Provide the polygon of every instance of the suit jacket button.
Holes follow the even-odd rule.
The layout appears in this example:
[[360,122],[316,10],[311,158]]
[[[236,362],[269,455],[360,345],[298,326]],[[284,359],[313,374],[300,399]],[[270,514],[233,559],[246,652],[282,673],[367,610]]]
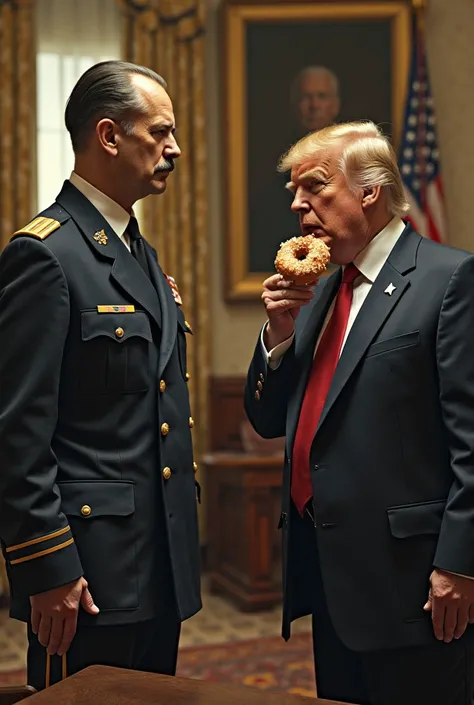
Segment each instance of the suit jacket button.
[[192,429],[194,427],[194,423],[195,423],[193,418],[191,417],[189,417],[189,427]]
[[191,376],[187,371],[185,377],[187,382],[188,381],[189,381],[191,377]]
[[168,435],[170,429],[168,424],[167,423],[163,423],[161,426],[161,432],[162,436],[164,436]]
[[80,510],[82,515],[86,517],[89,516],[92,512],[92,510],[90,506],[88,505],[83,505]]
[[115,335],[119,338],[122,338],[124,334],[124,329],[121,327],[117,327],[115,331]]
[[171,476],[172,472],[170,468],[169,467],[165,467],[162,472],[162,473],[164,480],[169,480]]
[[166,384],[164,380],[160,380],[159,387],[161,393],[164,393],[166,389]]
[[198,471],[198,464],[195,462],[193,462],[193,469],[194,473],[197,473]]

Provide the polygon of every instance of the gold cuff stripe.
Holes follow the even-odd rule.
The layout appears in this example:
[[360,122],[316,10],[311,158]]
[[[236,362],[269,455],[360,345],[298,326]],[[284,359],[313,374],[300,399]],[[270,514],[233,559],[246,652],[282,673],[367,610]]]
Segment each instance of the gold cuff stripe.
[[10,565],[22,563],[28,561],[50,554],[66,547],[74,543],[74,539],[72,538],[67,541],[63,543],[37,553],[10,561]]
[[69,525],[62,529],[47,535],[33,539],[29,541],[6,548],[6,552],[12,552],[33,545],[56,538],[68,532],[70,529]]

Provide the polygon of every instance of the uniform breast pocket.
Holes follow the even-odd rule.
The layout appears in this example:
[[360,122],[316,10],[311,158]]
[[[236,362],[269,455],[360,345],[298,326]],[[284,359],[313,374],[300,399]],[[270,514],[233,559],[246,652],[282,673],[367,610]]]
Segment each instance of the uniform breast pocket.
[[121,313],[101,314],[94,311],[82,311],[81,316],[81,347],[79,364],[79,389],[86,394],[119,394],[144,392],[149,388],[151,379],[149,352],[152,336],[149,319],[143,310],[128,314]]
[[178,308],[178,339],[177,343],[178,347],[178,352],[180,367],[182,375],[186,378],[187,368],[187,348],[186,335],[192,335],[192,331],[190,326],[184,318],[182,311]]

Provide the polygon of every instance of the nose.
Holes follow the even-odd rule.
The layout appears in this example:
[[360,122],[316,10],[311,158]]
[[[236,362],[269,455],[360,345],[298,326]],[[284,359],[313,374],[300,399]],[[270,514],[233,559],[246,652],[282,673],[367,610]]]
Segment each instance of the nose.
[[171,134],[167,143],[164,150],[164,155],[175,159],[181,155],[181,151],[179,146],[174,135]]
[[291,210],[296,213],[305,212],[309,211],[309,205],[306,200],[303,199],[299,189],[295,193],[293,201],[291,205]]

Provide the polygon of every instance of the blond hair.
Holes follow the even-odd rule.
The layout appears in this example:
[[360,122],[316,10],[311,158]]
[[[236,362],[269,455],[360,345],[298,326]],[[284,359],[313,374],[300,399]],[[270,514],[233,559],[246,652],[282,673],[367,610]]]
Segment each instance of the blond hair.
[[279,172],[285,172],[302,163],[315,157],[319,152],[335,147],[342,147],[342,152],[338,160],[338,167],[345,177],[349,187],[353,191],[380,186],[386,194],[388,207],[392,215],[402,217],[409,209],[395,153],[388,139],[372,121],[361,121],[344,123],[330,126],[309,134],[298,141],[283,155],[277,167]]

